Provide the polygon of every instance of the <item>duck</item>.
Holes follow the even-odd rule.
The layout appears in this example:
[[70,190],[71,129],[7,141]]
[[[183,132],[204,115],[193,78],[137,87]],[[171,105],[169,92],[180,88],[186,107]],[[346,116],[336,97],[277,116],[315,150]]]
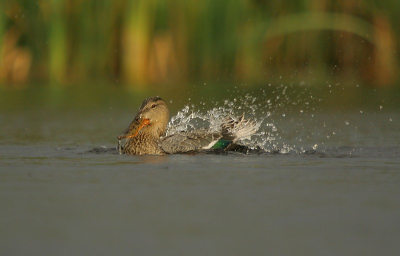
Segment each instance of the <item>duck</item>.
[[[162,155],[193,152],[219,147],[219,148],[228,149],[239,139],[249,137],[255,133],[258,129],[256,121],[251,120],[247,120],[242,116],[238,118],[233,118],[229,116],[224,116],[218,131],[212,131],[209,129],[200,129],[192,131],[182,131],[166,136],[167,128],[169,120],[169,110],[165,101],[161,97],[147,97],[142,103],[134,119],[125,131],[121,135],[117,136],[118,142],[118,148],[121,154],[136,155]],[[120,145],[122,139],[126,139],[123,149]]]

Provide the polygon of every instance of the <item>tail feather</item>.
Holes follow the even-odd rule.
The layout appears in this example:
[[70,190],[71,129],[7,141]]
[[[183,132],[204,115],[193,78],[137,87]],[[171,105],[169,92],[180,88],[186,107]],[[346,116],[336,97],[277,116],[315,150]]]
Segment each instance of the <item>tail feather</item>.
[[242,116],[236,119],[233,118],[229,116],[225,118],[221,125],[221,129],[222,129],[221,133],[222,137],[223,140],[227,140],[232,142],[236,142],[239,139],[249,137],[255,133],[258,129],[257,123],[256,122],[252,120],[245,120],[243,114]]

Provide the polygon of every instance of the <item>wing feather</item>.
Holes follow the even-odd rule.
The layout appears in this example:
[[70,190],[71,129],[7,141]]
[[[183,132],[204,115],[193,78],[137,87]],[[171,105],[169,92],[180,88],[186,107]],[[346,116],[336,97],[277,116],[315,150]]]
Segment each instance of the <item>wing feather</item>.
[[170,154],[177,153],[182,153],[191,151],[195,151],[203,149],[209,149],[223,136],[219,133],[212,133],[205,131],[199,130],[192,132],[181,132],[173,134],[162,139],[161,143],[161,147],[165,152]]

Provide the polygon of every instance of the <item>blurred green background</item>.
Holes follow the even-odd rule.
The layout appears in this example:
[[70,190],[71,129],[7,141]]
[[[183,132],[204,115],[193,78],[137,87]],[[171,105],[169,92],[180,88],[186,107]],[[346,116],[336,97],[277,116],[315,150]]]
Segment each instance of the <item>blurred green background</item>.
[[88,85],[94,87],[99,85],[128,87],[140,90],[156,87],[161,84],[173,84],[179,88],[195,83],[235,83],[241,86],[260,85],[296,76],[296,80],[315,84],[332,80],[353,82],[372,87],[398,86],[399,39],[400,35],[399,16],[400,0],[294,0],[288,1],[268,0],[205,0],[201,1],[185,0],[125,0],[117,1],[79,0],[2,0],[0,6],[0,87],[24,88],[42,86],[55,87]]

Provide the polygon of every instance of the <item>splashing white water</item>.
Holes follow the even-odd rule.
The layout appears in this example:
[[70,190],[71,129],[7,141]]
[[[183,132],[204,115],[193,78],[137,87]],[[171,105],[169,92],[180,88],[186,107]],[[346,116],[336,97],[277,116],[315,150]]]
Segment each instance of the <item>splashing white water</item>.
[[249,138],[243,138],[238,141],[237,144],[248,147],[250,149],[258,149],[267,152],[272,152],[287,153],[291,152],[298,153],[305,152],[301,149],[298,149],[293,145],[282,142],[278,129],[271,118],[277,109],[281,109],[288,105],[295,105],[299,104],[299,99],[297,102],[289,99],[287,92],[287,86],[281,86],[279,90],[274,91],[273,97],[267,98],[264,91],[262,91],[262,96],[255,97],[248,94],[244,96],[234,98],[231,100],[225,100],[221,103],[213,101],[214,107],[208,110],[204,110],[209,106],[201,101],[198,105],[187,105],[172,118],[167,127],[167,135],[182,131],[191,131],[202,128],[208,129],[212,132],[216,131],[220,131],[221,124],[227,116],[235,120],[244,114],[245,119],[250,119],[256,122],[257,132]]

